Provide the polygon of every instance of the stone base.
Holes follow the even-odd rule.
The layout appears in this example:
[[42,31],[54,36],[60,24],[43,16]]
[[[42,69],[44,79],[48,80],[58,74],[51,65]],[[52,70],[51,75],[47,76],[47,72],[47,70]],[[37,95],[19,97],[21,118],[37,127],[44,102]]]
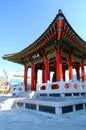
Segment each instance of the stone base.
[[64,114],[65,113],[71,112],[83,109],[86,109],[86,96],[76,96],[72,97],[38,97],[30,99],[26,98],[28,99],[17,99],[16,102],[16,106],[19,108],[30,109],[38,111],[46,112],[55,114],[60,115]]

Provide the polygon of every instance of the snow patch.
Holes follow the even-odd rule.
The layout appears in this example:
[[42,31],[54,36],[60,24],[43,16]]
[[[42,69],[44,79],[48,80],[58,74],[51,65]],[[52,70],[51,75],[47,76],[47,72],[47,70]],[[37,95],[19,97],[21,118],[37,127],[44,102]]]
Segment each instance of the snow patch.
[[2,103],[1,103],[0,107],[2,108],[0,110],[10,110],[12,107],[14,103],[15,98],[14,100],[14,98],[9,98],[11,99],[8,99]]

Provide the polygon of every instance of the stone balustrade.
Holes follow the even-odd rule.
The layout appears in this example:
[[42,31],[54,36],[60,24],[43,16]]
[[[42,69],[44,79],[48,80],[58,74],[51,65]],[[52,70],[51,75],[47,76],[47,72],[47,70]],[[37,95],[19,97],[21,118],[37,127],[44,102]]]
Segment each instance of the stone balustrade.
[[49,94],[54,93],[52,94],[57,93],[63,94],[72,93],[70,94],[75,93],[86,93],[86,83],[80,83],[79,81],[75,82],[69,81],[70,82],[61,81],[59,82],[53,82],[41,83],[37,84],[37,88],[36,86],[37,90],[36,88],[37,93],[41,94],[44,93],[45,93]]

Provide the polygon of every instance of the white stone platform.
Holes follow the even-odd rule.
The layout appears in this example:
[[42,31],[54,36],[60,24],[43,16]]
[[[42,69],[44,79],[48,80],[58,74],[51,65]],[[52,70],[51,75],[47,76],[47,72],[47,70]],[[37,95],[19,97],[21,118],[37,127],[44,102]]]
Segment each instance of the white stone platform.
[[[67,82],[66,82],[62,80],[59,82],[49,82],[45,83],[37,84],[36,88],[37,88],[35,93],[33,97],[31,98],[29,98],[29,96],[23,99],[20,99],[16,100],[16,107],[19,108],[30,109],[34,110],[39,111],[61,115],[65,113],[71,112],[83,109],[86,109],[86,83],[80,83],[78,80],[76,83],[71,81]],[[32,95],[32,92],[31,93]]]
[[76,96],[74,97],[38,97],[30,99],[28,98],[20,99],[16,99],[16,106],[17,108],[30,109],[38,111],[46,112],[55,114],[60,115],[64,114],[65,113],[71,112],[83,109],[86,109],[86,96]]

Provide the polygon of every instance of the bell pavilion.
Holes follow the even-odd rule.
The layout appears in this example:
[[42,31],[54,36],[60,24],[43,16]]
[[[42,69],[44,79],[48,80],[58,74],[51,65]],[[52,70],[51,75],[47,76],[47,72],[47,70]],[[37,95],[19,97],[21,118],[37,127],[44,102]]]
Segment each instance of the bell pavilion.
[[[30,45],[21,51],[17,53],[3,55],[3,59],[20,64],[24,65],[24,82],[25,90],[27,90],[27,77],[28,69],[31,68],[31,88],[29,89],[36,91],[38,95],[43,95],[43,94],[48,96],[53,95],[65,98],[66,95],[67,97],[71,95],[72,99],[75,96],[81,97],[86,95],[86,74],[85,70],[86,60],[86,42],[77,34],[69,23],[64,15],[60,9],[58,13],[54,19],[42,35]],[[54,99],[52,103],[47,99],[43,101],[45,102],[41,102],[38,99],[35,103],[35,101],[28,101],[29,104],[31,104],[33,109],[40,110],[44,110],[43,105],[46,109],[48,108],[57,114],[60,114],[65,112],[66,110],[71,111],[76,109],[77,110],[82,108],[86,108],[86,100],[73,100],[70,102],[66,101],[66,98],[65,100],[65,104],[63,99],[59,100],[59,106]],[[37,82],[38,80],[38,70],[41,70],[42,74],[41,78],[42,82],[41,83]],[[73,69],[75,69],[76,73],[77,80],[78,81],[74,82],[74,78]],[[69,81],[66,81],[66,72],[68,69],[68,75]],[[50,73],[53,72],[53,77],[51,82],[50,80]],[[26,105],[26,107],[31,107],[27,105]],[[22,101],[24,104],[26,103]],[[46,100],[47,100],[47,104],[46,101]]]

